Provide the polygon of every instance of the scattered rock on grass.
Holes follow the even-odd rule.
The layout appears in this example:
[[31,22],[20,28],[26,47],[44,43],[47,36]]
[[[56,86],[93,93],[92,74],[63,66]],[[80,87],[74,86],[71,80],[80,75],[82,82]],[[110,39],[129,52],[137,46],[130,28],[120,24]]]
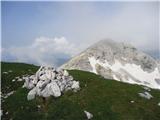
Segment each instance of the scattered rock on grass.
[[151,91],[152,90],[148,87],[144,86],[143,89],[147,91]]
[[149,99],[153,98],[153,97],[149,92],[145,91],[144,93],[138,93],[139,95],[140,96],[144,98]]
[[8,93],[3,97],[6,98],[7,98],[15,92],[16,91],[12,91]]
[[89,112],[85,110],[84,111],[85,115],[86,113],[87,119],[92,119],[93,117],[93,115]]

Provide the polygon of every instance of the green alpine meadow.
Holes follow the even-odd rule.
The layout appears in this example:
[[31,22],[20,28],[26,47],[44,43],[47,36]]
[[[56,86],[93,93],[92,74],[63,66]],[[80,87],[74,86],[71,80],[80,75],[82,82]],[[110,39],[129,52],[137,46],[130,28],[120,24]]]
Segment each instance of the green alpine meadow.
[[[69,74],[71,74],[74,78],[76,80],[80,82],[80,90],[74,93],[70,91],[65,92],[63,95],[57,98],[51,96],[47,98],[47,102],[44,104],[42,98],[38,96],[34,99],[29,101],[27,99],[27,95],[29,91],[28,89],[22,87],[24,81],[20,81],[15,77],[21,78],[25,75],[31,75],[35,73],[40,67],[28,64],[20,63],[15,63],[1,62],[2,71],[1,72],[1,79],[2,87],[1,85],[2,92],[1,90],[2,99],[1,97],[2,103],[2,120],[47,120],[83,120],[87,119],[84,110],[88,111],[93,114],[93,120],[159,120],[160,116],[160,106],[157,105],[160,101],[160,91],[155,89],[151,89],[150,94],[154,97],[150,99],[143,98],[137,94],[140,92],[144,92],[145,90],[143,86],[129,84],[107,79],[95,74],[78,70],[69,70]],[[11,95],[6,98],[4,98],[6,94],[11,92],[14,91]]]

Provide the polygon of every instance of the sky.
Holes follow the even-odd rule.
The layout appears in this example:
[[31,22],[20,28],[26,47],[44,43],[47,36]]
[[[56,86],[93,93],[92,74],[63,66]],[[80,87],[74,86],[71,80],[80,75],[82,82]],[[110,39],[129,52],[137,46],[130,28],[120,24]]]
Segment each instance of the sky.
[[126,42],[131,44],[141,50],[149,54],[155,58],[160,58],[160,42],[159,31],[160,3],[156,2],[88,2],[36,2],[32,1],[24,2],[16,1],[18,2],[13,2],[1,2],[1,21],[2,27],[1,32],[2,36],[1,47],[2,61],[6,61],[23,62],[30,63],[38,65],[53,65],[57,67],[63,63],[84,50],[91,45],[103,39],[107,39],[108,38],[118,42]]

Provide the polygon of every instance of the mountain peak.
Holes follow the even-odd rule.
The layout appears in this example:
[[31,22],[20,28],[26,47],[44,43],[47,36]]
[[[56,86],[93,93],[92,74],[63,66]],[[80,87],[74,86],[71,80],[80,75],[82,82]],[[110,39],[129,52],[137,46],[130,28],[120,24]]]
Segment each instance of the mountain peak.
[[94,44],[90,47],[77,56],[71,59],[70,61],[65,64],[61,66],[61,68],[68,69],[75,69],[93,72],[97,74],[101,75],[106,78],[114,79],[120,81],[136,84],[144,85],[149,87],[156,88],[160,89],[160,69],[158,66],[158,62],[154,59],[148,55],[136,49],[136,48],[129,44],[124,42],[118,43],[110,39],[104,39]]

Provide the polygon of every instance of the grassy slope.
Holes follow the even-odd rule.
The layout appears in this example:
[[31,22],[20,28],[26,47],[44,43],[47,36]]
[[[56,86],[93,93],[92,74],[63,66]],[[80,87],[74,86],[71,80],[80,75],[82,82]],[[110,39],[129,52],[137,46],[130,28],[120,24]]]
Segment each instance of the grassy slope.
[[[21,86],[22,86],[23,82],[12,82],[12,80],[16,77],[21,76],[27,74],[33,74],[37,71],[38,67],[33,65],[21,63],[15,63],[1,62],[1,79],[2,89],[2,93],[9,93],[9,92],[14,90]],[[8,74],[4,74],[3,72],[8,72]],[[9,73],[8,71],[12,70],[10,71],[13,71]]]
[[[30,74],[31,74],[37,70],[37,67],[32,65],[22,64],[2,63],[2,72],[5,71],[13,70],[13,73],[8,73],[10,75],[2,74],[2,93],[10,90],[16,90],[16,92],[5,100],[2,104],[3,115],[2,119],[6,120],[10,118],[17,120],[42,120],[46,119],[57,120],[84,120],[86,119],[85,115],[83,111],[86,110],[90,112],[94,115],[93,119],[96,120],[159,120],[160,116],[160,107],[156,105],[160,100],[160,91],[156,90],[151,90],[151,94],[155,97],[152,99],[148,100],[144,98],[139,97],[138,93],[145,90],[140,86],[127,84],[111,80],[106,80],[101,77],[91,73],[75,70],[70,71],[70,73],[76,80],[80,81],[81,89],[78,93],[74,93],[70,91],[66,92],[63,96],[56,99],[52,97],[47,100],[48,104],[45,110],[37,107],[37,105],[41,105],[42,108],[42,99],[38,97],[34,100],[28,102],[26,98],[28,90],[21,88],[22,83],[18,82],[10,82],[14,77],[22,75],[28,73],[28,69],[31,69]],[[9,114],[5,115],[5,113],[7,110]],[[134,103],[130,103],[133,99]]]

